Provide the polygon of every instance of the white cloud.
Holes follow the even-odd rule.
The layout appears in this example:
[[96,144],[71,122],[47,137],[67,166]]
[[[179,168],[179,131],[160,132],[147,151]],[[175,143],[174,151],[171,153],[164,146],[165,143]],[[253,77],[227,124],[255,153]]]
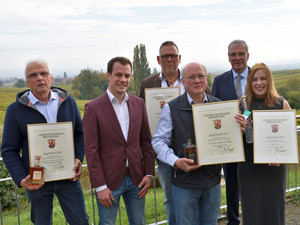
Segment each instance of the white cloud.
[[124,1],[119,0],[109,1],[88,0],[84,1],[42,1],[34,0],[20,1],[3,0],[0,10],[0,76],[7,74],[22,74],[27,60],[34,58],[44,58],[49,62],[54,72],[62,74],[64,70],[69,74],[77,74],[86,67],[105,70],[107,61],[117,55],[123,55],[132,59],[134,45],[142,43],[146,45],[147,55],[150,66],[158,68],[156,57],[160,44],[166,40],[172,40],[176,42],[182,55],[182,65],[194,60],[202,62],[210,68],[225,68],[230,67],[227,57],[227,45],[234,39],[245,39],[250,47],[250,57],[249,64],[259,61],[264,61],[268,63],[300,60],[299,54],[300,46],[298,39],[300,17],[298,11],[300,5],[296,0],[272,1],[245,0],[241,2],[231,1],[203,1],[193,0],[186,2],[178,1],[142,1],[138,0]]

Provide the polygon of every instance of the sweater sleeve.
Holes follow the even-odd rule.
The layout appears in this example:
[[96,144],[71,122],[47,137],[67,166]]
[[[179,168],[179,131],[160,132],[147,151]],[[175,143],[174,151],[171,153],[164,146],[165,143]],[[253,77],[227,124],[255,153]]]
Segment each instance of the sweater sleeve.
[[[4,127],[2,139],[1,151],[1,155],[8,170],[14,181],[17,185],[29,174],[26,168],[22,159],[21,152],[22,144],[27,146],[27,137],[23,138],[24,135],[22,133],[23,128],[22,127],[15,115],[18,113],[14,106],[15,105],[10,105],[7,109],[4,122]],[[28,154],[27,148],[23,150],[25,151],[22,157],[26,157]]]

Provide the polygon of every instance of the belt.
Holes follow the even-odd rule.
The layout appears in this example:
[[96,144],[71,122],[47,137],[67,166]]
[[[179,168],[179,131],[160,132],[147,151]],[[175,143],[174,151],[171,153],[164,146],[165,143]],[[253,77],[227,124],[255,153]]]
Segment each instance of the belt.
[[124,175],[126,175],[130,174],[129,168],[126,168],[124,172]]

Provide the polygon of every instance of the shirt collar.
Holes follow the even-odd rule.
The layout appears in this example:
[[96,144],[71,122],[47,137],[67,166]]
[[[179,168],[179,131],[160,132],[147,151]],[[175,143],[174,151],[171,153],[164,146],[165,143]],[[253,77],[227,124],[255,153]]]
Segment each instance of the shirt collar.
[[[187,92],[187,98],[190,105],[196,104],[195,103],[194,101],[189,94]],[[203,95],[204,93],[204,97],[202,103],[204,103],[208,102],[208,99],[206,94],[204,91]]]
[[[247,70],[249,70],[247,66],[246,68],[240,75],[244,78],[246,79],[249,71]],[[237,73],[232,69],[233,75],[234,80],[239,74]]]
[[[114,102],[112,101],[117,101],[118,103],[118,99],[108,90],[110,89],[107,89],[107,93],[110,101],[111,101],[112,104]],[[123,101],[127,102],[128,100],[128,95],[125,91],[125,96],[123,100]]]
[[[34,95],[30,89],[30,91],[28,97],[29,101],[33,104],[36,104],[37,102],[41,102],[41,101],[37,99]],[[50,90],[50,97],[49,102],[54,99],[54,100],[58,99],[58,96],[55,95],[51,89]]]
[[[162,70],[159,75],[159,79],[162,80],[166,80],[162,73]],[[179,68],[178,70],[179,76],[179,80],[182,80],[182,78]]]

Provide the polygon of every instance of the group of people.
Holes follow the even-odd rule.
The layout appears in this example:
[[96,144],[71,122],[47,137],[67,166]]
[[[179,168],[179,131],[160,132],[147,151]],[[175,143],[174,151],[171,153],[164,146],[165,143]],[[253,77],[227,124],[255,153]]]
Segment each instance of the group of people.
[[[99,217],[99,224],[115,224],[120,199],[121,195],[125,203],[129,224],[134,225],[145,224],[145,199],[155,173],[155,157],[158,165],[157,172],[165,197],[165,209],[169,225],[203,224],[217,224],[220,207],[221,193],[221,165],[195,165],[193,160],[186,158],[183,146],[189,136],[194,144],[195,139],[192,110],[192,105],[246,98],[248,110],[290,109],[288,102],[279,96],[274,88],[271,71],[264,63],[257,63],[251,69],[247,64],[249,56],[247,43],[242,40],[233,40],[228,47],[228,57],[233,69],[215,78],[211,93],[207,85],[207,71],[204,65],[197,62],[188,63],[180,72],[179,67],[181,59],[177,45],[171,41],[166,41],[160,46],[157,61],[161,68],[161,72],[146,78],[142,81],[139,97],[127,93],[132,73],[132,65],[129,59],[122,57],[115,57],[108,62],[106,76],[109,82],[108,88],[105,93],[86,104],[82,122],[75,100],[64,90],[52,86],[53,78],[46,63],[40,60],[28,62],[25,70],[26,82],[29,89],[18,94],[16,101],[8,107],[5,118],[1,154],[9,172],[17,186],[25,188],[31,205],[31,221],[35,224],[52,224],[52,203],[54,193],[58,198],[63,212],[69,224],[89,224],[79,179],[82,171],[82,163],[85,152],[92,187],[96,191]],[[223,165],[226,183],[227,213],[228,224],[240,224],[239,213],[239,195],[242,203],[242,220],[244,225],[285,224],[285,165],[273,164],[253,164],[253,144],[247,144],[244,138],[245,162],[237,163],[228,163]],[[74,168],[75,176],[72,180],[61,180],[32,185],[28,174],[29,160],[27,124],[64,122],[72,120],[74,136],[75,162]],[[145,104],[145,88],[173,87],[180,86],[181,95],[166,104],[162,109],[155,135],[151,136]],[[248,123],[242,114],[245,110],[244,105],[240,104],[241,112],[234,117],[239,124],[243,133]]]

